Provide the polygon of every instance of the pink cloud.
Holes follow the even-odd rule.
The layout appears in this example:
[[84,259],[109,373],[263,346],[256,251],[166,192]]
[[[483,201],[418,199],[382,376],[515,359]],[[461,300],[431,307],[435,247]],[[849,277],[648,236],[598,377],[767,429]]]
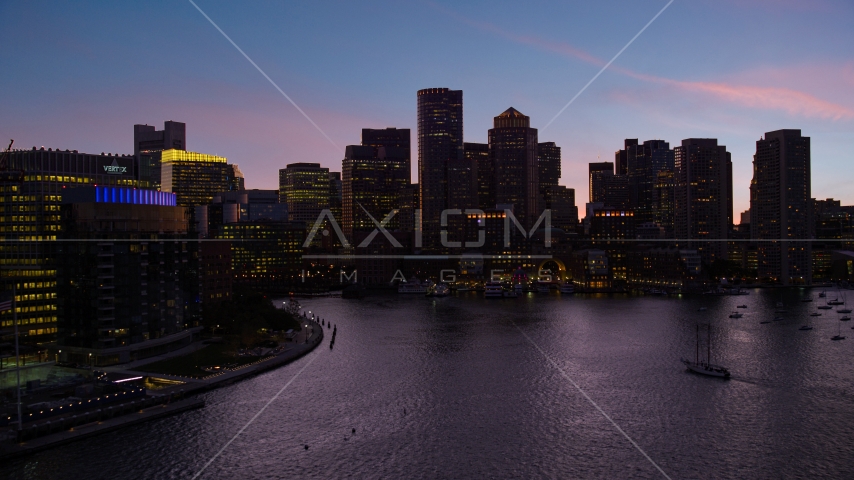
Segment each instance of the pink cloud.
[[[783,87],[769,87],[723,82],[704,82],[679,80],[645,74],[627,68],[611,65],[610,70],[617,73],[646,82],[669,86],[688,92],[705,94],[733,104],[745,107],[783,111],[793,116],[834,120],[846,120],[854,118],[854,110],[844,105],[821,99],[809,93],[791,88]],[[497,35],[518,43],[579,60],[600,67],[605,65],[606,61],[564,42],[556,42],[528,35],[522,35],[507,31],[490,23],[471,20],[432,2],[428,2],[433,8],[466,24]],[[848,64],[847,69],[832,77],[845,79],[849,83],[854,82],[854,66]],[[798,73],[807,71],[812,80],[823,75],[816,71],[822,68],[814,66],[809,70],[799,70]],[[792,76],[792,72],[782,72],[778,70],[775,76],[778,80]],[[766,84],[769,79],[767,76],[762,79]]]

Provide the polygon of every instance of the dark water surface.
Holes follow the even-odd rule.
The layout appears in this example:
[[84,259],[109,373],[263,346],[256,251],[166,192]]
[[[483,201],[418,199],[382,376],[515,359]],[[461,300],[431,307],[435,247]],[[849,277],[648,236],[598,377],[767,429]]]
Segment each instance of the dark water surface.
[[[797,331],[819,303],[801,303],[802,290],[785,290],[786,320],[763,325],[758,322],[772,319],[782,291],[753,291],[750,296],[677,298],[537,295],[517,299],[487,300],[474,293],[439,299],[381,294],[361,300],[323,299],[302,301],[306,308],[338,324],[335,350],[328,349],[330,334],[319,349],[291,365],[206,394],[206,408],[75,443],[1,465],[0,470],[8,478],[71,479],[129,478],[160,479],[191,477],[313,357],[314,361],[206,470],[201,478],[664,478],[658,470],[520,333],[520,328],[672,478],[854,478],[854,334],[849,321],[841,325],[845,341],[831,341],[839,323],[831,310],[813,319],[814,331]],[[713,360],[730,368],[734,378],[727,381],[686,373],[678,359],[695,355],[695,322],[712,320]],[[728,319],[727,315],[742,303],[749,305],[742,319]]]

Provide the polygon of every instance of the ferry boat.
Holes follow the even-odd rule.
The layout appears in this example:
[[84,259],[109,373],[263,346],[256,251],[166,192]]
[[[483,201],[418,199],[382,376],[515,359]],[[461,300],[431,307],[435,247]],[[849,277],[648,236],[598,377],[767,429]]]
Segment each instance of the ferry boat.
[[570,294],[574,293],[574,286],[572,283],[566,282],[560,285],[560,293],[565,294]]
[[428,287],[427,291],[426,296],[431,297],[445,297],[450,294],[450,290],[447,284],[443,283],[439,283]]
[[490,281],[485,283],[484,292],[485,298],[503,298],[503,288],[500,282]]
[[696,353],[696,358],[694,362],[684,358],[681,359],[682,363],[691,371],[700,374],[728,379],[731,375],[727,368],[710,363],[710,344],[711,340],[710,333],[710,324],[709,326],[707,344],[707,358],[705,362],[701,362],[699,358],[699,323],[697,326]]
[[425,294],[428,292],[428,288],[433,284],[429,280],[424,282],[419,281],[417,278],[413,277],[413,278],[405,282],[401,282],[398,288],[398,293],[403,294]]

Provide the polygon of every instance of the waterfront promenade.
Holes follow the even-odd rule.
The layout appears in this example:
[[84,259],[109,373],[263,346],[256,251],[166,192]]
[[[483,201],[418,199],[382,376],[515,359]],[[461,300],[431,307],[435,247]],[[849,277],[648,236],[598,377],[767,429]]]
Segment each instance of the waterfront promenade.
[[[312,320],[302,319],[310,331],[301,343],[290,344],[280,352],[263,357],[257,361],[200,378],[178,376],[146,372],[144,367],[166,357],[156,357],[143,362],[109,368],[107,373],[145,377],[153,377],[179,381],[184,383],[149,392],[145,399],[119,404],[106,409],[70,416],[54,417],[47,421],[25,422],[22,431],[23,442],[17,443],[10,439],[0,438],[0,460],[26,455],[78,440],[176,414],[189,410],[204,407],[204,399],[191,396],[213,389],[231,384],[269,370],[285,365],[302,357],[322,343],[325,327]],[[193,345],[184,348],[178,353],[189,354],[201,347]]]

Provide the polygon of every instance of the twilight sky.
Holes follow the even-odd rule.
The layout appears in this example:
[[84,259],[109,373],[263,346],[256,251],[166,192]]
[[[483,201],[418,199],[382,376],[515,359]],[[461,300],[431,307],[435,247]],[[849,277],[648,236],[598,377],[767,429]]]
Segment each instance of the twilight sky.
[[[133,153],[133,123],[146,123],[161,128],[165,119],[187,122],[188,150],[224,155],[244,171],[247,188],[277,188],[277,169],[293,162],[317,162],[339,171],[345,145],[360,143],[360,128],[409,127],[416,143],[416,90],[432,86],[464,90],[465,141],[486,142],[492,118],[511,106],[529,116],[542,141],[554,141],[563,148],[563,184],[575,188],[580,211],[587,198],[587,162],[610,160],[625,138],[664,139],[674,146],[689,137],[716,138],[732,152],[736,220],[747,207],[755,141],[766,131],[796,127],[812,138],[812,194],[818,198],[834,197],[854,204],[854,171],[854,4],[848,0],[677,0],[547,129],[545,125],[668,1],[664,0],[565,2],[452,2],[445,0],[405,2],[232,2],[196,0],[198,4],[336,144],[323,137],[188,1],[148,2],[0,2],[4,23],[0,53],[0,142],[13,137],[17,148],[40,146],[83,151]],[[413,148],[413,181],[417,181],[417,151]]]

